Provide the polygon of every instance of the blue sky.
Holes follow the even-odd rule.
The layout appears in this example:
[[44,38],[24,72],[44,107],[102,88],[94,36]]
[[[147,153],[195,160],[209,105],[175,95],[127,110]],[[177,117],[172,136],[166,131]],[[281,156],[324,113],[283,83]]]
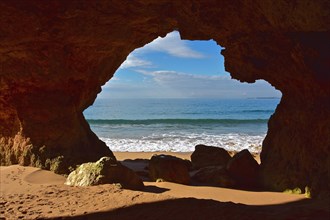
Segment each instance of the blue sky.
[[163,38],[159,37],[150,43],[141,48],[134,50],[116,72],[113,78],[103,86],[98,98],[223,98],[242,98],[265,97],[280,97],[281,93],[273,88],[271,85],[264,81],[258,81],[253,84],[241,83],[237,80],[231,79],[229,73],[224,70],[224,58],[220,53],[221,47],[214,41],[193,41],[181,40],[179,32],[175,31],[168,34]]

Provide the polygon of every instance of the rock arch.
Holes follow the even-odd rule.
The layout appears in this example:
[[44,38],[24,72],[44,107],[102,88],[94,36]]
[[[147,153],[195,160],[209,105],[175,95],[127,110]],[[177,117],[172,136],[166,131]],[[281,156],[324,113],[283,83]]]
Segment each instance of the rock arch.
[[330,192],[330,170],[330,125],[330,69],[329,65],[330,55],[330,4],[327,0],[311,1],[248,1],[242,0],[234,1],[198,0],[162,1],[136,0],[127,2],[123,1],[70,1],[58,0],[45,3],[40,0],[23,1],[15,0],[5,0],[0,2],[0,142],[1,165],[19,163],[25,165],[40,166],[62,173],[68,172],[68,167],[85,161],[96,160],[105,155],[112,155],[111,151],[93,134],[83,116],[82,111],[92,104],[104,83],[108,81],[129,53],[158,37],[176,29],[180,30],[182,38],[192,40],[204,40],[213,39],[226,48],[222,53],[225,57],[225,66],[233,78],[251,83],[258,79],[264,79],[282,92],[282,99],[274,114],[269,121],[269,130],[263,144],[262,159],[262,180],[264,185],[270,189],[281,190],[288,188],[310,186],[315,194],[323,191]]

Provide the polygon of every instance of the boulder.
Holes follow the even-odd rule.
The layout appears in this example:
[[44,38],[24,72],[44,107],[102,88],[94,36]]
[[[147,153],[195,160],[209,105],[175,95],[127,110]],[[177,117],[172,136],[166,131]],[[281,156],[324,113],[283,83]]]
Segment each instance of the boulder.
[[228,173],[226,169],[226,167],[220,166],[208,166],[210,167],[205,167],[198,170],[192,177],[192,179],[198,183],[206,184],[211,185],[229,188],[231,188],[235,186],[236,182]]
[[148,170],[149,160],[147,159],[133,159],[135,160],[130,159],[126,159],[126,160],[119,162],[123,165],[134,171],[143,181],[148,181],[149,179],[149,174]]
[[254,188],[259,186],[258,181],[259,183],[259,165],[248,150],[246,149],[245,149],[234,155],[227,165],[226,168],[230,176],[231,176],[237,181],[239,185],[243,187]]
[[149,176],[152,181],[156,181],[161,179],[164,181],[173,182],[183,184],[190,184],[189,168],[186,161],[182,159],[173,156],[167,155],[154,155],[151,159],[149,165]]
[[66,185],[75,186],[90,186],[94,185],[105,184],[120,183],[122,186],[124,188],[136,190],[143,189],[144,185],[142,181],[135,172],[119,163],[113,159],[109,157],[103,157],[95,163],[85,163],[81,165],[75,170],[69,174],[65,183]]
[[227,162],[231,159],[231,157],[227,151],[222,148],[210,146],[202,145],[197,145],[196,147],[195,145],[195,150],[192,154],[191,156],[191,160],[193,167],[197,169],[200,168],[210,166],[226,166]]

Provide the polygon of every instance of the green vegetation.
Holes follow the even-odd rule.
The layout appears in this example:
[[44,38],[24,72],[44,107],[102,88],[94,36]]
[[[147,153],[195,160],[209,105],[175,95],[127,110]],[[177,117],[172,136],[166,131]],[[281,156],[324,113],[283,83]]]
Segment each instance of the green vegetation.
[[164,179],[160,178],[159,177],[156,181],[157,183],[161,182],[165,182]]
[[302,190],[298,187],[297,187],[293,189],[288,189],[284,190],[284,193],[295,194],[302,194]]
[[293,189],[288,189],[284,190],[284,193],[295,194],[305,194],[306,199],[307,198],[311,198],[311,190],[309,186],[306,186],[304,190],[304,192],[301,188],[297,187]]

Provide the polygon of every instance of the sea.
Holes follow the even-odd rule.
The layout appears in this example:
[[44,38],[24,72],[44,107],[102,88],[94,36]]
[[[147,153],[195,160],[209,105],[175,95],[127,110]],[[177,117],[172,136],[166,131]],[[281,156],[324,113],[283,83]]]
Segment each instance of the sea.
[[273,113],[280,100],[279,98],[255,98],[251,99],[97,99],[92,106],[84,111],[84,115],[88,122],[92,130],[112,151],[129,152],[154,152],[158,151],[173,152],[190,152],[194,151],[196,145],[201,144],[219,147],[232,151],[239,151],[245,149],[257,153],[261,151],[262,142],[265,137],[267,130],[267,123],[270,117]]

